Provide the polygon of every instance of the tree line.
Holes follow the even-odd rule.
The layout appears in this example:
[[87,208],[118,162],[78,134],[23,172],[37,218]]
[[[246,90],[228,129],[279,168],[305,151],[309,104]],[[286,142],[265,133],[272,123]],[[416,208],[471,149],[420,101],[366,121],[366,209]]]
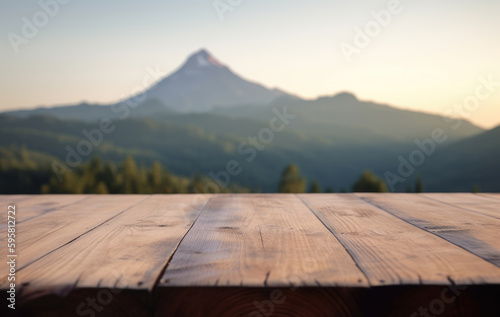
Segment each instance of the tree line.
[[[305,177],[301,176],[298,166],[294,164],[290,164],[283,170],[278,187],[278,193],[305,193],[306,189],[307,181]],[[369,170],[365,170],[362,174],[352,186],[350,192],[388,192],[387,184],[384,181]],[[406,192],[412,192],[419,193],[424,192],[423,182],[421,176],[417,176],[417,179],[414,188],[409,187]],[[320,184],[316,181],[312,181],[307,192],[312,193],[321,193],[322,191]],[[324,193],[331,193],[335,191],[330,187],[325,189]],[[349,191],[342,187],[339,192],[344,193]]]
[[[190,178],[173,174],[158,162],[154,162],[151,166],[138,165],[130,155],[122,162],[118,164],[111,161],[104,162],[97,156],[64,175],[61,181],[51,170],[48,158],[41,157],[23,148],[13,151],[0,150],[0,193],[5,194],[151,194],[206,193],[213,189],[214,181],[207,176],[196,173]],[[333,188],[327,187],[323,190],[318,182],[313,180],[308,187],[306,178],[300,174],[298,166],[290,163],[282,172],[276,191],[280,193],[327,193],[334,192]],[[348,189],[340,187],[339,192],[388,192],[387,186],[384,181],[368,170],[363,172],[357,181]],[[215,193],[248,193],[257,191],[243,187],[233,183],[226,187],[217,186]],[[422,177],[418,177],[414,188],[408,188],[407,192],[424,192]]]
[[[83,164],[73,172],[65,174],[62,182],[53,174],[47,184],[42,185],[41,190],[42,193],[61,193],[84,194],[172,194],[195,193],[204,193],[206,188],[211,188],[206,185],[212,182],[208,177],[196,173],[192,178],[177,176],[172,174],[158,162],[154,162],[149,168],[144,166],[139,167],[131,156],[128,156],[123,163],[116,165],[112,162],[102,162],[99,157],[95,157],[88,163]],[[240,193],[249,192],[251,190],[235,185],[229,187],[220,189],[219,192],[224,193],[231,193],[236,192]]]

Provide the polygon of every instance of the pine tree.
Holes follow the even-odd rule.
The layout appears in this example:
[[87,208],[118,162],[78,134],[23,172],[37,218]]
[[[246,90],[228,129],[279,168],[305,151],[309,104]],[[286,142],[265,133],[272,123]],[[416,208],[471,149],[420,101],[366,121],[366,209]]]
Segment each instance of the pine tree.
[[479,186],[478,184],[474,184],[473,187],[472,192],[475,193],[479,193],[481,191]]
[[423,193],[424,191],[423,183],[422,179],[420,175],[418,175],[416,180],[415,187],[415,193]]
[[306,179],[300,175],[299,168],[294,164],[289,164],[284,170],[279,184],[278,191],[280,193],[304,193],[306,185]]
[[102,175],[103,182],[105,183],[107,188],[109,192],[114,194],[116,193],[120,193],[120,191],[117,185],[119,183],[120,179],[119,179],[117,171],[116,166],[112,161],[109,161],[104,164]]
[[131,156],[127,156],[124,163],[122,168],[123,182],[123,187],[122,192],[126,194],[133,194],[139,192],[138,184],[139,182],[139,178],[137,166],[134,160]]
[[104,182],[99,182],[96,187],[95,192],[95,194],[109,194],[108,188]]
[[370,171],[366,170],[353,186],[353,192],[388,192],[385,182],[380,179],[376,176]]
[[193,178],[188,188],[188,190],[190,193],[201,194],[199,193],[204,193],[204,188],[200,173],[196,173]]
[[153,193],[164,193],[164,189],[162,185],[163,181],[162,169],[161,164],[157,161],[155,161],[151,167],[149,172],[148,179],[150,185],[152,189]]
[[311,184],[309,191],[311,193],[321,193],[321,189],[319,183],[317,181],[313,181]]

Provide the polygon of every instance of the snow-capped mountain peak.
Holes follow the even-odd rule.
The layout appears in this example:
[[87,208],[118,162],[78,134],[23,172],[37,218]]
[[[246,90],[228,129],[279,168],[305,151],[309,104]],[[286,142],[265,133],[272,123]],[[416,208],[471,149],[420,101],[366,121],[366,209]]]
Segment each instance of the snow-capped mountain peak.
[[187,61],[185,65],[185,66],[192,67],[197,67],[201,68],[206,67],[217,67],[221,68],[226,67],[222,64],[210,54],[207,50],[203,49],[201,49],[190,56]]
[[243,105],[255,105],[271,103],[276,98],[287,94],[279,90],[270,89],[259,84],[245,79],[236,74],[228,67],[220,62],[205,49],[201,49],[189,56],[185,63],[175,72],[160,81],[139,96],[144,100],[149,99],[159,100],[172,109],[178,112],[200,112],[209,111],[215,107],[233,107]]

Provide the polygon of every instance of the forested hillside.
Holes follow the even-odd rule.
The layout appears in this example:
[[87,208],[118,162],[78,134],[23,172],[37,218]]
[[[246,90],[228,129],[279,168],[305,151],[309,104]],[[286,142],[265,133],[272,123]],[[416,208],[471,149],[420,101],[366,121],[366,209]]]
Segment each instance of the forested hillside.
[[[97,123],[60,119],[45,116],[32,116],[27,118],[0,116],[0,147],[1,147],[2,192],[40,192],[42,185],[49,183],[50,186],[43,189],[51,192],[65,192],[64,186],[72,188],[70,191],[85,191],[84,189],[75,189],[67,184],[62,187],[48,180],[55,176],[53,163],[58,161],[57,169],[67,168],[79,175],[84,175],[86,171],[78,169],[98,155],[104,167],[107,163],[116,166],[107,170],[118,170],[128,156],[133,158],[139,170],[149,171],[157,161],[184,185],[176,187],[178,192],[188,192],[188,187],[196,175],[220,183],[228,191],[239,191],[275,192],[283,170],[286,165],[294,162],[307,180],[307,189],[314,180],[323,190],[338,191],[349,191],[365,169],[373,172],[383,178],[385,171],[396,171],[400,155],[406,156],[417,147],[413,142],[384,142],[385,143],[366,144],[353,141],[348,142],[342,137],[320,135],[298,130],[292,126],[294,122],[282,131],[274,133],[272,141],[267,143],[258,141],[259,132],[269,123],[257,118],[232,118],[221,114],[207,114],[176,115],[168,120],[137,118],[113,121],[113,132],[103,134],[96,144],[90,142],[99,126]],[[394,188],[398,192],[412,188],[419,174],[423,176],[425,191],[470,191],[474,186],[486,191],[498,191],[495,173],[499,170],[498,143],[498,128],[462,141],[450,140],[439,146],[423,165]],[[122,192],[124,189],[117,189],[116,184],[105,183],[107,192]],[[237,162],[236,173],[230,175],[227,169],[230,162]],[[82,140],[93,146],[83,153],[79,151]],[[77,169],[67,162],[79,161]],[[248,138],[255,138],[258,143],[252,145]],[[139,178],[148,179],[144,175]],[[91,184],[97,186],[99,182]]]

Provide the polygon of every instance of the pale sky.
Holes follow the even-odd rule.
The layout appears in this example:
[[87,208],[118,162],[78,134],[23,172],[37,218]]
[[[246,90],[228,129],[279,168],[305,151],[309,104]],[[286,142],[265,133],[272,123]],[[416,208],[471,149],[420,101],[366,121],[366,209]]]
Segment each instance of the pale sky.
[[[0,43],[0,111],[4,110],[77,103],[83,101],[99,103],[114,102],[130,94],[133,88],[140,85],[149,68],[158,68],[168,74],[181,65],[189,54],[203,47],[240,75],[270,87],[277,87],[305,98],[332,95],[341,91],[351,91],[361,99],[385,103],[404,108],[446,114],[454,105],[473,95],[480,82],[477,78],[490,76],[500,83],[500,0],[400,0],[402,12],[391,14],[391,22],[371,38],[369,45],[347,62],[340,48],[341,43],[354,44],[355,28],[364,29],[366,24],[375,20],[371,12],[386,9],[390,0],[353,1],[349,0],[245,0],[224,14],[222,22],[211,0],[136,0],[69,0],[44,24],[42,10],[37,1],[0,0],[0,28],[2,35]],[[481,101],[477,109],[465,113],[474,123],[490,128],[500,124],[500,86],[485,100]],[[18,46],[20,52],[15,53],[8,34],[23,36],[24,17],[33,22],[34,16],[42,20],[37,34]],[[40,0],[49,3],[56,0]]]

